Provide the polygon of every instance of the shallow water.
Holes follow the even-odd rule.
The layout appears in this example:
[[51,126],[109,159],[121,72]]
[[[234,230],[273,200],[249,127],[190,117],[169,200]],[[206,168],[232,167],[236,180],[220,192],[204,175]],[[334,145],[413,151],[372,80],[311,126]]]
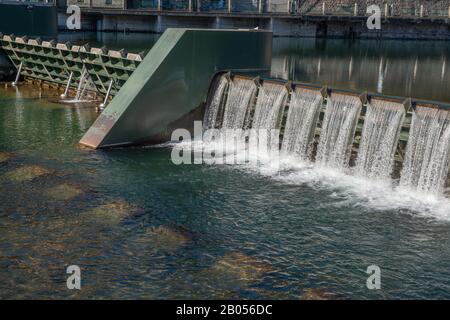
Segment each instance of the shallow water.
[[[97,116],[93,108],[58,104],[58,92],[21,86],[17,88],[0,88],[0,250],[0,298],[284,298],[295,299],[306,298],[317,292],[340,298],[450,298],[450,206],[448,200],[426,197],[306,164],[287,163],[282,171],[274,172],[257,167],[214,165],[173,165],[170,159],[171,147],[121,149],[96,151],[78,147],[77,142]],[[82,274],[82,291],[66,289],[66,267],[73,264],[80,265]],[[366,268],[374,263],[381,268],[381,290],[368,290]]]

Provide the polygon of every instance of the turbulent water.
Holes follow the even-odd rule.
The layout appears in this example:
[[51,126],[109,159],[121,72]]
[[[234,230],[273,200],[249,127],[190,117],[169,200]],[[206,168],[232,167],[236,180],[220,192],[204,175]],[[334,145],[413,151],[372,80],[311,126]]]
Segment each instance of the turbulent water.
[[362,105],[360,99],[356,96],[336,94],[332,94],[328,100],[324,118],[322,122],[320,138],[316,158],[317,164],[337,169],[344,169],[348,167],[351,153],[351,149],[356,126]]
[[398,143],[399,136],[401,128],[405,115],[405,107],[401,104],[389,101],[372,99],[372,101],[368,104],[363,127],[362,134],[358,150],[358,156],[356,161],[355,172],[360,175],[370,178],[375,178],[385,180],[389,180],[393,169],[394,158]]
[[[322,104],[321,92],[298,88],[291,95],[281,148],[279,144],[279,130],[288,93],[284,86],[267,82],[258,89],[257,98],[250,130],[235,132],[228,129],[242,129],[250,111],[250,97],[254,95],[255,87],[252,80],[236,79],[236,84],[231,84],[229,92],[225,94],[225,80],[221,79],[210,103],[207,120],[207,128],[213,127],[224,99],[227,103],[222,118],[228,119],[216,134],[223,141],[228,140],[224,145],[214,145],[214,154],[221,149],[217,155],[237,154],[237,158],[245,158],[245,163],[251,155],[257,153],[257,157],[263,156],[266,162],[277,163],[275,167],[279,168],[280,152],[284,157],[280,159],[286,163],[287,158],[293,156],[303,162],[309,162],[312,151],[312,144]],[[418,107],[413,117],[401,178],[400,186],[416,190],[429,192],[432,196],[440,196],[446,184],[450,163],[450,112],[434,109]],[[359,177],[386,181],[390,185],[400,132],[406,113],[404,106],[400,103],[373,98],[367,106],[355,166],[351,171]],[[328,100],[322,123],[315,166],[332,169],[345,172],[350,165],[350,159],[356,127],[362,106],[359,97],[333,93]],[[211,148],[214,135],[207,136],[205,146]]]
[[306,160],[310,158],[312,149],[312,145],[318,118],[322,105],[322,96],[319,92],[301,88],[297,88],[291,95],[288,114],[283,135],[282,150],[283,154],[292,154],[301,159]]
[[275,161],[275,157],[278,155],[279,141],[279,131],[281,120],[282,107],[284,106],[288,92],[285,86],[266,82],[259,88],[254,114],[251,125],[252,130],[249,135],[249,147],[255,154],[255,149],[259,157],[266,157]]
[[252,128],[257,129],[272,129],[279,128],[279,124],[281,120],[280,115],[281,109],[284,103],[287,96],[287,89],[283,85],[267,83],[264,83],[260,89],[259,89],[257,102],[256,103],[255,110],[252,122]]
[[223,76],[219,78],[217,86],[215,90],[211,101],[208,108],[205,113],[204,128],[216,128],[218,124],[217,125],[218,116],[222,107],[224,92],[228,86],[228,82],[227,77]]
[[[0,88],[0,298],[47,299],[51,298],[178,299],[300,299],[328,297],[364,299],[450,299],[450,201],[433,193],[393,187],[374,179],[344,173],[295,158],[284,163],[282,170],[261,174],[260,166],[176,165],[171,161],[171,149],[165,147],[113,149],[100,152],[76,147],[77,143],[97,116],[95,109],[55,103],[60,94],[21,85],[16,88]],[[445,100],[448,96],[448,71],[441,81],[440,68],[442,42],[418,46],[416,42],[398,42],[394,54],[379,52],[379,42],[363,41],[356,48],[338,40],[288,40],[298,44],[291,51],[282,48],[276,52],[273,59],[295,56],[295,77],[328,84],[334,79],[346,88],[356,83],[361,87],[376,85],[378,64],[372,56],[387,55],[383,86],[394,94],[408,96],[418,90],[425,99]],[[70,264],[80,265],[82,274],[82,290],[66,290],[66,267]],[[373,264],[381,268],[382,290],[367,290],[367,266]],[[409,69],[419,51],[418,81],[409,81]],[[314,50],[310,56],[322,62],[322,67],[314,69],[303,62],[308,49]],[[349,81],[346,59],[353,54],[353,74]],[[420,72],[420,66],[432,70],[439,72]],[[245,122],[245,115],[237,117],[239,123]],[[127,47],[133,36],[126,34]],[[445,142],[444,132],[441,128],[441,141]],[[366,68],[373,61],[374,68]]]
[[447,180],[447,176],[449,171],[450,157],[450,112],[436,109],[432,109],[418,106],[413,114],[413,116],[407,148],[402,170],[400,184],[404,186],[422,191],[441,194]]
[[229,91],[226,103],[224,112],[222,128],[235,129],[242,129],[244,126],[244,124],[248,107],[256,89],[256,85],[252,80],[235,78],[230,85]]

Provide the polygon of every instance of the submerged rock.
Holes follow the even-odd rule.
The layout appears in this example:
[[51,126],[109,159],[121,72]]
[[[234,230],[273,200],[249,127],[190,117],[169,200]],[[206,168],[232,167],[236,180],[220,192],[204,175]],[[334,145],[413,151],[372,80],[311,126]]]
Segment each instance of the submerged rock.
[[325,290],[317,288],[311,288],[307,290],[306,291],[304,295],[303,295],[301,299],[304,300],[335,300],[336,298],[333,294],[325,291]]
[[83,190],[80,188],[76,186],[67,183],[63,183],[61,184],[56,186],[52,188],[46,190],[44,193],[47,197],[62,201],[67,200],[69,200],[78,196],[82,194]]
[[48,175],[50,172],[46,169],[40,166],[34,165],[28,165],[30,166],[26,166],[15,169],[6,173],[5,176],[7,179],[16,182],[23,182],[30,181],[36,178],[46,175]]
[[273,271],[271,264],[258,260],[243,253],[239,252],[234,252],[228,254],[224,256],[215,263],[212,268],[223,273],[226,273],[236,277],[241,280],[248,281],[254,281],[262,278],[265,273]]
[[109,224],[117,224],[121,222],[125,218],[131,216],[138,211],[138,207],[123,200],[114,200],[114,201],[101,205],[93,209],[86,213],[87,217],[93,219],[97,222]]
[[150,240],[154,243],[156,247],[160,249],[171,250],[175,250],[189,241],[190,239],[189,235],[183,230],[179,230],[173,227],[161,225],[157,227],[153,227],[148,230],[147,234],[150,238]]
[[4,152],[0,152],[0,163],[8,161],[12,156],[10,153]]

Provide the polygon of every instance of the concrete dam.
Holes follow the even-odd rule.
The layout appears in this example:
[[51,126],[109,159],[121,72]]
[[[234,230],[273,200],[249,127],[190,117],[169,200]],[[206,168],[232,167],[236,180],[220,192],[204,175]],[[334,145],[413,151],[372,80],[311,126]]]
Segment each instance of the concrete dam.
[[[395,179],[400,186],[443,195],[449,183],[450,149],[450,105],[445,103],[346,90],[268,78],[271,59],[272,34],[266,31],[232,30],[168,29],[146,56],[111,50],[6,36],[2,36],[2,47],[18,71],[18,76],[55,84],[63,87],[67,95],[71,87],[79,99],[80,90],[102,95],[107,106],[81,140],[81,144],[94,148],[162,143],[170,140],[174,129],[183,128],[193,130],[194,121],[204,121],[204,129],[216,129],[219,138],[227,130],[280,130],[274,142],[266,142],[269,149],[275,148],[283,154],[304,161],[314,161],[319,165],[374,179]],[[248,147],[258,143],[250,134],[241,138]]]

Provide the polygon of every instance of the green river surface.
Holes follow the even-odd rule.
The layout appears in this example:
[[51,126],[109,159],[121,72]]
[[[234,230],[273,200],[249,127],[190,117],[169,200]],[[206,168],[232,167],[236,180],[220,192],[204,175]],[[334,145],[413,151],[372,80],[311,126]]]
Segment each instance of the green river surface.
[[[197,299],[227,298],[266,299],[357,298],[370,299],[413,298],[450,298],[450,201],[441,197],[397,191],[388,186],[306,164],[275,174],[260,169],[234,165],[176,165],[171,162],[171,147],[140,147],[96,151],[80,147],[77,143],[98,115],[92,105],[61,104],[56,91],[23,84],[15,88],[0,86],[0,298],[139,298],[162,299],[186,298]],[[347,88],[450,102],[450,44],[446,42],[317,40],[313,39],[274,38],[272,75],[282,78]],[[64,34],[59,39],[80,43],[103,44],[111,48],[127,47],[130,51],[148,50],[158,37],[153,35],[113,34]],[[70,264],[81,267],[81,290],[68,290],[66,269]],[[381,268],[381,290],[368,290],[366,268],[375,264]]]

